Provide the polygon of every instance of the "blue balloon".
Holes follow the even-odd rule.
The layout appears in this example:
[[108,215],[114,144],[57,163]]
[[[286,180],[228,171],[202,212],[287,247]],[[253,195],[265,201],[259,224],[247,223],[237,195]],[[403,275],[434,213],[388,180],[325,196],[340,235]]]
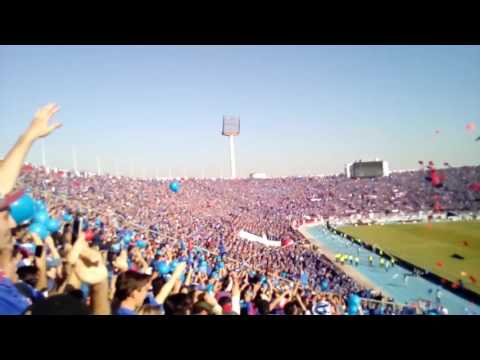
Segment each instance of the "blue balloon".
[[173,260],[170,264],[170,271],[173,272],[174,272],[177,266],[178,266],[178,262],[177,260]]
[[142,249],[147,247],[147,242],[142,240],[138,240],[136,243],[136,245],[138,248],[142,248]]
[[49,218],[49,215],[47,211],[43,210],[36,212],[34,216],[34,220],[36,223],[45,224],[45,226]]
[[180,184],[178,182],[174,181],[175,182],[170,183],[169,187],[172,192],[177,193],[180,189]]
[[73,220],[73,216],[70,214],[64,214],[63,219],[66,222],[72,222]]
[[217,272],[216,273],[215,271],[211,273],[211,278],[214,279],[218,279],[219,276]]
[[355,305],[359,305],[361,302],[361,300],[359,296],[355,294],[350,294],[349,298],[348,299],[348,304],[351,305],[349,304]]
[[36,200],[35,203],[35,212],[40,211],[46,211],[47,209],[46,205],[45,204],[42,200]]
[[163,275],[168,274],[170,269],[168,265],[165,262],[161,261],[158,267],[158,272]]
[[9,210],[10,216],[13,218],[17,225],[25,224],[33,218],[35,214],[35,204],[33,199],[28,195],[24,194],[14,202],[10,205]]
[[115,253],[119,253],[121,250],[121,245],[120,243],[116,243],[112,245],[111,246],[111,251],[113,251]]
[[348,315],[357,315],[358,313],[358,307],[356,306],[348,306]]
[[214,289],[214,288],[213,284],[208,284],[207,289],[206,289],[208,293],[213,293]]
[[49,233],[45,225],[40,223],[33,223],[28,228],[30,233],[37,233],[41,240],[45,240],[45,239],[49,234]]
[[324,291],[328,290],[329,286],[329,282],[327,280],[323,280],[321,284],[321,290]]
[[54,219],[52,218],[48,220],[46,225],[47,229],[49,232],[53,233],[57,232],[60,228],[60,222],[56,219]]
[[222,262],[218,263],[218,267],[219,269],[223,269],[224,268],[224,264],[225,263]]

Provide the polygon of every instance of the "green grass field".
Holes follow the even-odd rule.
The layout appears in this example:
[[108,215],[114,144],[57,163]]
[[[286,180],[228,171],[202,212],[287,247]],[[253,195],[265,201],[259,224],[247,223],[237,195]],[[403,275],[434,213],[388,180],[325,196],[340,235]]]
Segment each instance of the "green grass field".
[[[452,281],[462,279],[464,287],[480,294],[480,221],[469,221],[467,222],[459,222],[424,224],[402,224],[363,226],[355,227],[351,226],[338,228],[339,230],[365,242],[376,246],[384,251]],[[450,257],[454,254],[458,254],[464,257],[464,261]],[[475,285],[468,276],[472,276],[478,281]],[[441,262],[443,266],[438,266],[437,262]],[[462,271],[468,274],[462,277]],[[466,240],[468,246],[463,245]]]

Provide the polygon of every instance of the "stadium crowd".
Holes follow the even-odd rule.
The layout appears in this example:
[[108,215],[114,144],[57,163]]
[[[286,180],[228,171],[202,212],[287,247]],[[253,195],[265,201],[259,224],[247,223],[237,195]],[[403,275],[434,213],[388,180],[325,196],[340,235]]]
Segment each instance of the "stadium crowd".
[[[365,216],[372,211],[388,214],[393,211],[412,212],[432,209],[433,198],[441,196],[443,209],[479,211],[479,203],[468,186],[480,177],[480,167],[451,168],[443,170],[444,182],[441,188],[430,186],[424,170],[395,174],[382,178],[353,180],[343,177],[221,180],[183,179],[179,193],[172,192],[165,181],[136,179],[106,175],[101,176],[49,170],[24,164],[25,157],[33,141],[52,132],[60,125],[49,125],[49,120],[58,109],[55,105],[48,105],[37,113],[30,127],[0,164],[0,195],[9,193],[0,204],[0,314],[218,314],[239,315],[296,314],[402,314],[432,311],[429,305],[424,309],[388,304],[382,294],[361,286],[327,258],[313,248],[292,225],[308,215],[324,218],[342,217],[355,213]],[[293,239],[293,246],[274,248],[238,239],[237,234],[242,229],[274,240]],[[13,218],[14,208],[26,198],[34,199],[35,214],[21,223]],[[46,233],[36,224],[53,220],[58,219]],[[15,186],[27,192],[12,192]],[[441,313],[441,306],[432,310]]]

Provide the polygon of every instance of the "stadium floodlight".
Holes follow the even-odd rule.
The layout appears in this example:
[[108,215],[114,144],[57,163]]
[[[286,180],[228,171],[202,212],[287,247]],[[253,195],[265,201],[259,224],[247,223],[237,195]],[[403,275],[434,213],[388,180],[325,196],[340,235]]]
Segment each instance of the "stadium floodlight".
[[222,136],[228,136],[230,141],[230,153],[231,175],[232,179],[236,179],[236,166],[235,162],[234,139],[235,136],[239,136],[240,132],[240,117],[223,116],[223,123]]

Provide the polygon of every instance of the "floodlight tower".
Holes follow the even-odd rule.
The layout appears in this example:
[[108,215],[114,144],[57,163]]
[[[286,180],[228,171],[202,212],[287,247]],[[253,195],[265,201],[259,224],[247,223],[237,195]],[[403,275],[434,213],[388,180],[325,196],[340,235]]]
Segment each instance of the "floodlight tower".
[[230,153],[231,175],[232,179],[236,179],[235,149],[234,148],[234,137],[240,134],[240,117],[231,117],[223,116],[223,123],[222,136],[229,136],[230,146]]

